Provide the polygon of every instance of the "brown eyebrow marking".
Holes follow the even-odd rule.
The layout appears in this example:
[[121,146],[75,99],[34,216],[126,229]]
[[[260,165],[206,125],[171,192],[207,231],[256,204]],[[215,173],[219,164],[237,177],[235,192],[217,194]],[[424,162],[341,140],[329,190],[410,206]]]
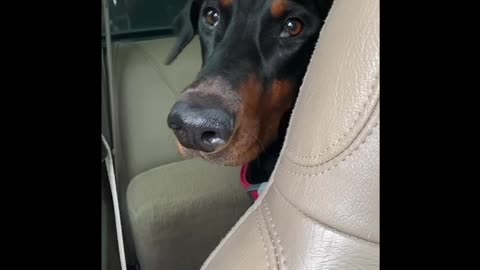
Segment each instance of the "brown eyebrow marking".
[[282,16],[286,13],[288,5],[288,1],[286,0],[274,0],[272,1],[271,12],[272,16],[276,17],[277,18]]
[[233,3],[233,0],[220,0],[220,5],[225,8],[231,7]]

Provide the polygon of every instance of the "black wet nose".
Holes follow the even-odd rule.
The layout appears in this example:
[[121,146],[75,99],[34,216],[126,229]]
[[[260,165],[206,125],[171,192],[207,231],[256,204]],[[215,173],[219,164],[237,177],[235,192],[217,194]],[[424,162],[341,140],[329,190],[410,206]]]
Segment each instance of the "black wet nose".
[[234,116],[221,109],[215,108],[204,108],[191,105],[183,101],[178,101],[173,107],[167,119],[168,125],[174,132],[178,140],[184,147],[201,151],[208,152],[214,151],[227,143],[234,129]]

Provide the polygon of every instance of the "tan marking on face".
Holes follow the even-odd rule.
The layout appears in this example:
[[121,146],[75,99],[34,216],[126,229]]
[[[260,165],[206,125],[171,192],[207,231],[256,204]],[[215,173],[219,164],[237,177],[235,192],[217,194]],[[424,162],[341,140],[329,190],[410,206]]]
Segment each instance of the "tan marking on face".
[[293,105],[295,90],[293,83],[287,80],[279,81],[281,80],[274,81],[270,89],[267,91],[262,90],[262,83],[252,75],[246,83],[239,90],[242,100],[240,110],[236,115],[237,123],[236,128],[227,145],[223,148],[215,152],[209,153],[200,153],[201,157],[212,162],[223,165],[236,166],[245,164],[255,159],[262,152],[277,138],[280,122],[286,111],[288,111]]
[[279,125],[285,113],[294,105],[295,95],[295,88],[293,82],[286,80],[275,80],[272,85],[270,90],[262,97],[262,110],[261,114],[262,129],[260,132],[259,137],[268,145],[277,139]]
[[233,0],[220,0],[220,5],[225,8],[231,7],[233,3]]
[[272,2],[271,9],[271,13],[273,17],[277,18],[281,17],[286,13],[288,5],[288,1],[286,0],[273,0]]
[[179,141],[176,138],[175,142],[176,141],[177,148],[180,154],[184,159],[188,159],[192,157],[188,150],[189,149],[187,149],[181,145]]

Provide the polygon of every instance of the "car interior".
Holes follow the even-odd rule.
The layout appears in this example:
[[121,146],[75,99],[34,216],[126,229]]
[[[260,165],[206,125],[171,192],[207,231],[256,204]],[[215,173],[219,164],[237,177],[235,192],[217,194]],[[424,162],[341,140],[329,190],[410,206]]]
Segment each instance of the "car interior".
[[[200,43],[197,35],[172,64],[165,66],[165,60],[177,40],[171,22],[184,6],[185,0],[144,1],[102,0],[102,135],[105,139],[102,161],[106,166],[102,171],[102,270],[206,269],[379,269],[379,99],[380,95],[379,56],[379,0],[335,0],[322,29],[297,98],[281,153],[266,188],[257,200],[252,200],[240,182],[241,167],[216,165],[201,159],[183,159],[178,151],[174,135],[166,124],[169,111],[183,90],[194,79],[202,65]],[[107,160],[109,156],[113,160],[110,168]]]

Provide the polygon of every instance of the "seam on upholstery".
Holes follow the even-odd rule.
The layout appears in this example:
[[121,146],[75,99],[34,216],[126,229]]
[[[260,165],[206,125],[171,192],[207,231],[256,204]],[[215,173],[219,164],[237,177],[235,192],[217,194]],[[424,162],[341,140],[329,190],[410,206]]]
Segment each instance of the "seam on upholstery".
[[145,50],[142,46],[135,44],[134,46],[138,49],[144,58],[144,59],[148,61],[157,72],[160,77],[166,85],[169,90],[173,95],[176,99],[177,93],[176,88],[171,85],[166,75],[165,75],[160,67],[160,65],[152,55]]
[[265,253],[266,263],[266,269],[270,269],[269,259],[267,246],[266,245],[264,234],[261,228],[259,215],[258,210],[255,210],[255,218],[257,225],[258,230],[260,235]]
[[295,210],[301,214],[306,218],[330,231],[334,232],[348,238],[364,242],[370,245],[373,245],[378,246],[378,243],[377,243],[373,241],[355,236],[339,230],[335,229],[332,227],[318,220],[317,220],[304,212],[291,203],[281,192],[279,188],[275,185],[272,186],[274,186],[273,190],[275,190],[285,202]]
[[261,197],[256,201],[255,201],[253,205],[250,206],[244,214],[240,217],[236,223],[229,231],[216,247],[210,254],[204,262],[200,269],[206,269],[211,263],[218,254],[219,250],[220,250],[224,247],[227,242],[231,240],[232,235],[233,235],[238,232],[238,229],[245,224],[246,220],[258,210],[261,202],[263,201],[263,197]]
[[[286,159],[287,160],[296,166],[306,168],[313,168],[322,166],[330,162],[336,158],[344,152],[343,150],[336,155],[324,161],[319,164],[311,165],[307,165],[301,164],[289,158],[287,154]],[[356,137],[358,137],[358,133],[357,136],[353,139],[351,143],[344,148],[347,149],[355,142]],[[377,101],[374,105],[374,107],[377,107],[378,105],[378,99]],[[368,123],[368,119],[365,124],[366,126]]]
[[361,115],[365,113],[366,105],[370,102],[373,95],[376,91],[374,91],[374,89],[377,85],[379,80],[379,73],[377,72],[374,78],[374,82],[373,83],[370,87],[370,92],[366,100],[362,105],[362,109],[359,110],[353,123],[343,135],[339,137],[336,141],[326,148],[322,150],[319,154],[308,156],[303,156],[296,153],[291,150],[290,151],[288,145],[286,148],[286,152],[294,157],[298,158],[311,159],[317,158],[323,155],[333,147],[345,139],[346,136],[350,134],[350,133],[356,125],[359,120]]
[[[277,246],[276,246],[274,238],[271,231],[270,232],[270,227],[268,221],[268,220],[265,216],[263,207],[260,207],[260,212],[264,220],[268,234],[269,234],[270,239],[274,254],[275,254],[275,262],[274,269],[279,269],[278,253]],[[263,201],[264,204],[267,201]]]
[[325,170],[318,173],[312,174],[303,174],[294,172],[290,170],[287,170],[288,173],[293,175],[300,176],[309,176],[309,177],[321,175],[331,170],[336,167],[340,164],[345,161],[351,156],[359,150],[366,142],[371,136],[372,135],[374,130],[378,128],[379,124],[379,122],[377,122],[374,127],[370,130],[367,136],[362,142],[359,146],[358,146],[348,155],[342,159],[342,160],[330,167]]
[[[285,269],[287,269],[286,260],[286,258],[283,251],[284,249],[282,246],[280,238],[275,228],[275,224],[273,221],[273,219],[269,208],[266,201],[264,201],[265,209],[267,212],[267,216],[271,225],[273,233],[273,234],[275,237],[279,247],[280,253],[280,262],[284,268]],[[279,263],[278,253],[275,254],[277,263],[278,265]],[[276,240],[272,238],[272,242]]]

